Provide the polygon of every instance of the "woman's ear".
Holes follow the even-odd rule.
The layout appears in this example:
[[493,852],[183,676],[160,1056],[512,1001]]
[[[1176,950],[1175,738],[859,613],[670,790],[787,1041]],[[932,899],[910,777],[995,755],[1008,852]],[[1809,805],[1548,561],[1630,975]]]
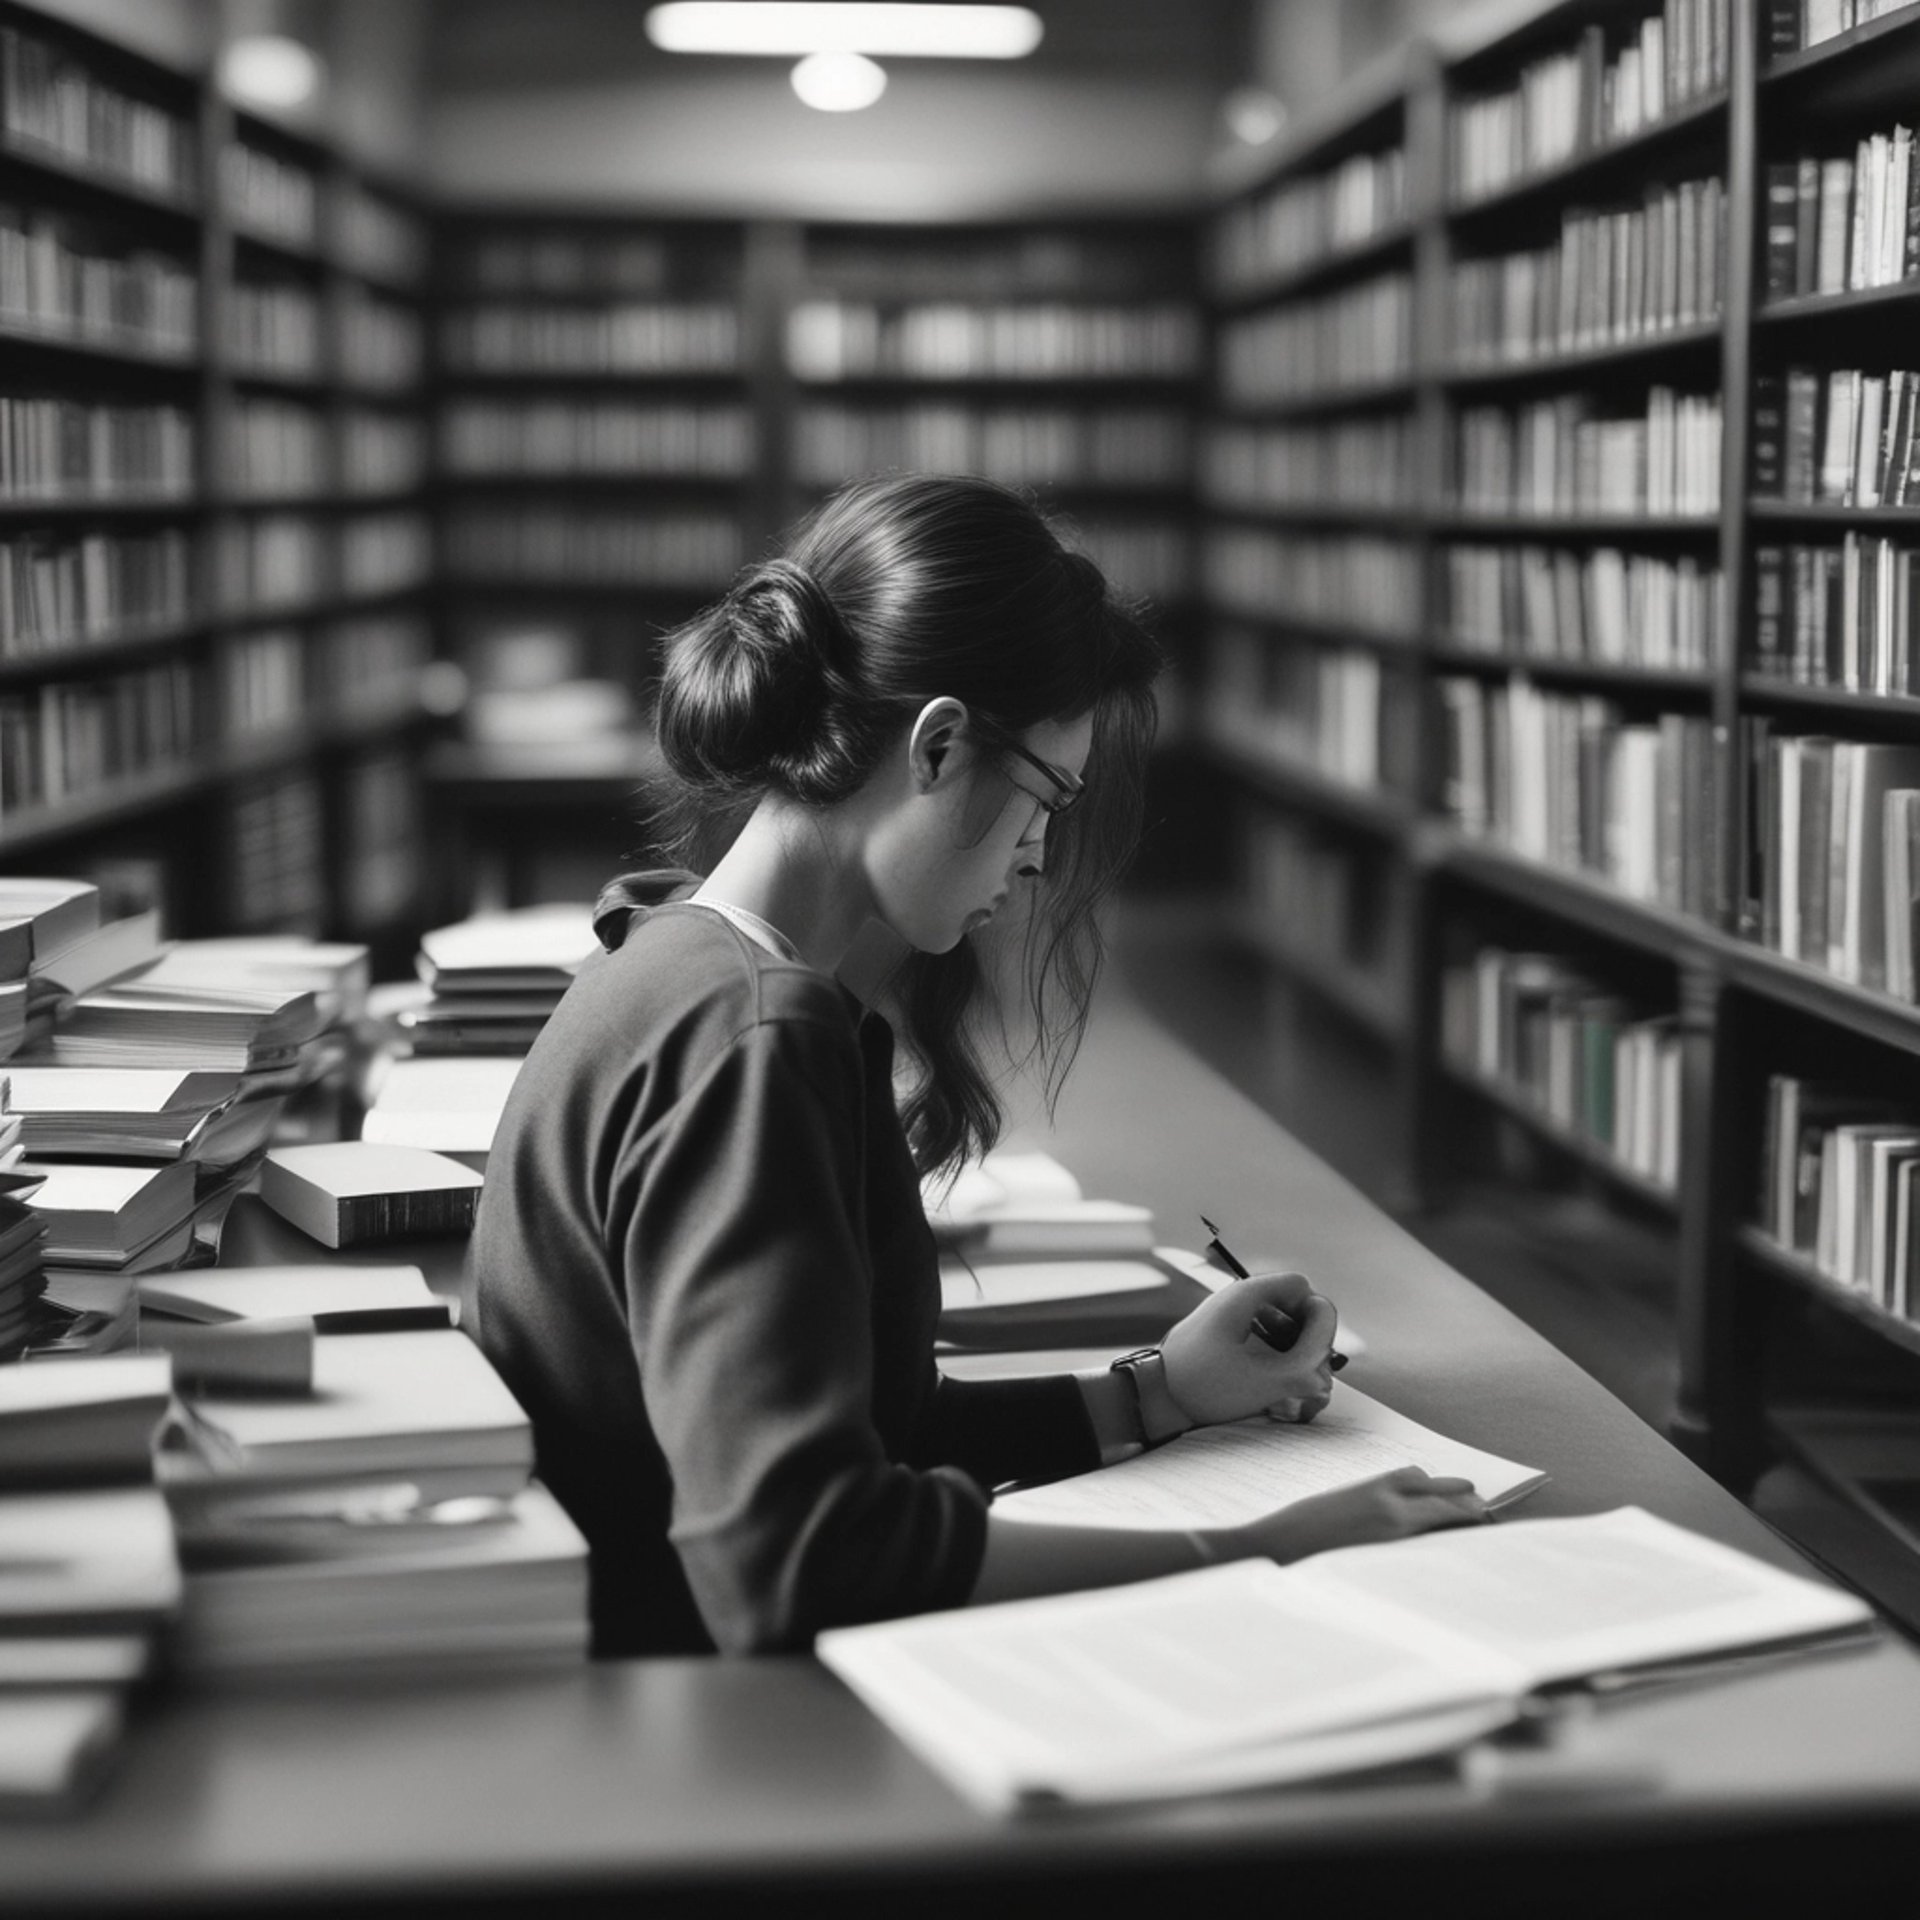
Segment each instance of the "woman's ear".
[[913,791],[922,793],[930,791],[955,766],[954,750],[963,735],[970,717],[965,704],[950,696],[941,696],[925,703],[909,731],[907,750]]

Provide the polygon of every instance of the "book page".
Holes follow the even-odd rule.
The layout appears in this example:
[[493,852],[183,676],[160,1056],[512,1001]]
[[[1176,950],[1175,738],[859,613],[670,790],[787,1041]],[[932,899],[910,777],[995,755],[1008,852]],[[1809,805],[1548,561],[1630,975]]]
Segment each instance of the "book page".
[[1327,1604],[1270,1562],[1246,1561],[1125,1587],[928,1615],[821,1634],[816,1651],[888,1724],[974,1799],[995,1808],[1043,1797],[1112,1798],[1179,1789],[1182,1770],[1194,1769],[1194,1784],[1217,1785],[1223,1763],[1247,1778],[1294,1778],[1283,1743],[1364,1728],[1386,1735],[1368,1758],[1394,1758],[1393,1725],[1404,1722],[1417,1750],[1430,1750],[1432,1716],[1447,1710],[1480,1709],[1473,1731],[1506,1714],[1514,1672],[1509,1663],[1445,1644],[1370,1602]]
[[1865,1623],[1873,1617],[1864,1602],[1823,1583],[1789,1574],[1632,1507],[1600,1515],[1518,1522],[1326,1553],[1298,1570],[1329,1593],[1371,1598],[1417,1610],[1420,1618],[1504,1650],[1527,1668],[1532,1684],[1835,1631]]
[[1221,1527],[1245,1524],[1301,1499],[1364,1481],[1399,1468],[1416,1465],[1436,1476],[1465,1476],[1488,1503],[1513,1499],[1541,1484],[1544,1476],[1531,1469],[1451,1440],[1407,1419],[1345,1384],[1338,1384],[1331,1405],[1315,1421],[1302,1425],[1261,1419],[1195,1430],[1166,1446],[1087,1474],[1003,1496],[994,1502],[995,1515],[1063,1524],[1159,1528]]

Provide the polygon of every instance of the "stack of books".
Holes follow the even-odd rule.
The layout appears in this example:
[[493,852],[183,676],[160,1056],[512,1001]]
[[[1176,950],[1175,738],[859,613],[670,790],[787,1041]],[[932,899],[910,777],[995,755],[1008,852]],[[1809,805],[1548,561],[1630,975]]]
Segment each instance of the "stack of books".
[[74,996],[136,970],[160,956],[157,919],[151,912],[103,923],[100,890],[90,882],[66,878],[0,877],[0,1060],[48,1040],[58,1010]]
[[[381,1304],[345,1309],[390,1330],[314,1335],[310,1392],[276,1395],[227,1390],[192,1394],[183,1428],[189,1444],[162,1457],[162,1474],[186,1565],[186,1596],[177,1653],[185,1671],[234,1675],[390,1667],[407,1671],[584,1657],[588,1640],[585,1542],[548,1493],[531,1482],[532,1440],[528,1420],[479,1350],[457,1330],[417,1330],[419,1274],[386,1269]],[[323,1330],[337,1300],[362,1299],[382,1269],[263,1269],[181,1278],[156,1289],[156,1301],[263,1323],[296,1313]]]
[[46,1287],[42,1257],[47,1225],[38,1212],[13,1194],[0,1192],[0,1363],[18,1358],[32,1327],[35,1308]]
[[153,1484],[156,1439],[171,1403],[170,1367],[165,1357],[128,1357],[0,1368],[0,1807],[63,1808],[89,1792],[118,1739],[126,1691],[152,1668],[155,1636],[179,1608],[181,1576],[166,1504]]
[[426,1005],[403,1012],[398,1019],[415,1055],[525,1055],[585,960],[598,948],[589,908],[564,904],[477,916],[424,934],[416,968],[430,991]]
[[1205,1295],[1186,1258],[1156,1249],[1152,1212],[1136,1204],[1087,1197],[1070,1169],[1043,1152],[1002,1148],[950,1181],[931,1176],[922,1195],[941,1256],[942,1310],[939,1324],[942,1341],[954,1347],[1051,1344],[1155,1338]]
[[[369,957],[364,947],[285,939],[193,941],[161,949],[147,915],[83,931],[49,953],[44,974],[83,990],[57,1002],[51,1034],[10,1063],[11,1105],[18,1113],[24,1172],[40,1183],[20,1195],[46,1227],[44,1296],[28,1344],[37,1353],[103,1352],[132,1338],[134,1276],[179,1266],[212,1244],[232,1198],[252,1177],[293,1093],[320,1083],[345,1060],[345,1024],[364,1012]],[[84,903],[62,903],[72,922],[88,917]]]

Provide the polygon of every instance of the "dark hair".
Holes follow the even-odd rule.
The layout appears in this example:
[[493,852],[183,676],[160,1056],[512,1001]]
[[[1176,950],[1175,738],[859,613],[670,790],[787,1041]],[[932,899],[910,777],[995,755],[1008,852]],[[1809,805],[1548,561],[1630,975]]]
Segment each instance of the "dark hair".
[[819,807],[856,793],[927,700],[949,694],[966,704],[985,752],[1039,722],[1094,716],[1087,799],[1049,828],[1045,871],[1018,942],[997,941],[990,963],[970,935],[948,954],[912,954],[893,978],[887,1001],[914,1072],[902,1114],[919,1165],[929,1171],[984,1151],[998,1139],[1004,1115],[981,1056],[989,1036],[1011,1043],[999,961],[1018,971],[1032,1030],[1023,1051],[1040,1059],[1050,1100],[1076,1054],[1104,954],[1097,913],[1139,838],[1144,770],[1157,716],[1152,685],[1165,657],[1089,558],[1070,550],[1030,502],[1002,486],[972,478],[905,474],[847,485],[807,516],[787,540],[785,555],[745,569],[724,600],[668,636],[654,717],[659,743],[678,788],[667,795],[667,836],[679,857],[704,871],[737,831],[746,811],[770,790]]

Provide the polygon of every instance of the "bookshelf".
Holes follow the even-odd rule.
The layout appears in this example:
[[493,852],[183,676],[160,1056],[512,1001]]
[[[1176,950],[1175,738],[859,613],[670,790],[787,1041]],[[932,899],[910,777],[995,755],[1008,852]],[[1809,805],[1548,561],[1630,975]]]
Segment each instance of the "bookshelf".
[[[407,194],[313,142],[228,107],[205,81],[157,66],[77,28],[12,4],[0,6],[0,322],[8,368],[0,413],[0,861],[10,870],[102,867],[161,901],[173,932],[278,928],[400,940],[418,911],[421,845],[406,843],[408,885],[373,903],[358,883],[370,850],[353,826],[367,764],[390,763],[424,721],[420,677],[430,655],[419,601],[433,560],[424,510],[418,303],[426,224]],[[382,817],[406,818],[389,778]]]
[[[1828,1102],[1825,1125],[1899,1125],[1920,1039],[1909,903],[1918,894],[1903,790],[1920,790],[1920,684],[1912,659],[1914,356],[1920,253],[1906,254],[1920,7],[1799,8],[1726,0],[1621,7],[1557,0],[1484,37],[1413,44],[1302,128],[1213,215],[1209,284],[1218,364],[1200,456],[1207,647],[1197,711],[1240,838],[1226,935],[1312,1003],[1363,1032],[1402,1125],[1405,1196],[1421,1205],[1488,1184],[1517,1207],[1572,1187],[1665,1251],[1664,1323],[1680,1368],[1671,1432],[1734,1486],[1794,1467],[1875,1543],[1850,1572],[1920,1625],[1920,1548],[1901,1489],[1920,1485],[1920,1432],[1892,1415],[1920,1386],[1920,1301],[1892,1290],[1900,1160],[1853,1180],[1844,1201],[1880,1289],[1833,1275],[1831,1249],[1781,1243],[1762,1213],[1776,1087],[1798,1078]],[[1607,1023],[1658,1059],[1657,1155],[1614,1133],[1573,1068]],[[1326,315],[1352,323],[1372,298],[1413,315],[1406,359],[1327,360]],[[1372,778],[1351,693],[1377,678],[1405,703],[1380,702]],[[1810,1121],[1801,1176],[1817,1184],[1836,1151]],[[1363,558],[1369,538],[1399,551],[1402,580]],[[1578,1246],[1603,1294],[1610,1260]],[[1338,231],[1307,208],[1358,208]]]
[[[592,208],[461,206],[439,216],[434,279],[434,496],[444,565],[437,597],[441,645],[474,682],[472,739],[433,763],[452,839],[474,852],[468,870],[516,896],[531,886],[579,891],[642,838],[634,804],[648,768],[637,734],[661,635],[714,596],[797,515],[849,478],[898,468],[977,472],[1032,491],[1177,640],[1192,617],[1192,407],[1204,344],[1190,219],[1038,218],[936,227],[670,218]],[[586,709],[611,750],[608,770],[583,783],[558,766],[538,777],[540,708],[577,739]],[[481,843],[498,836],[511,809],[578,831],[572,854],[550,856],[545,880],[523,833],[493,861]]]

